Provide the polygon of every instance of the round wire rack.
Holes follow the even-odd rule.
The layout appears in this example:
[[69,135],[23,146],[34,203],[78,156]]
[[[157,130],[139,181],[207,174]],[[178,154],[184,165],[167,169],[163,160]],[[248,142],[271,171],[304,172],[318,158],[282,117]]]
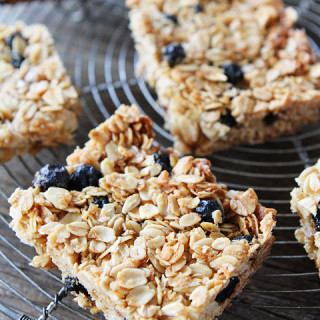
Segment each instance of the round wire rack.
[[[231,308],[226,309],[220,320],[265,319],[315,320],[320,318],[320,281],[314,263],[309,260],[303,248],[294,238],[294,231],[299,224],[298,217],[289,212],[290,192],[295,185],[294,179],[304,168],[317,160],[320,156],[320,125],[310,125],[294,136],[276,138],[262,145],[236,147],[228,151],[217,153],[209,157],[213,164],[215,173],[219,181],[225,183],[231,188],[242,190],[253,187],[264,205],[274,207],[278,210],[277,226],[275,230],[276,241],[271,254],[240,296],[235,299]],[[140,79],[135,76],[136,55],[128,27],[128,17],[123,1],[111,0],[107,1],[97,0],[67,0],[59,1],[34,2],[0,6],[0,23],[10,23],[20,20],[30,23],[45,23],[53,35],[58,50],[76,86],[81,89],[81,98],[84,108],[76,143],[82,146],[87,139],[88,132],[111,114],[121,103],[138,105],[142,111],[153,119],[158,142],[166,146],[172,146],[173,138],[163,127],[163,113],[156,101],[156,94]],[[40,317],[43,307],[55,299],[55,295],[61,287],[60,275],[58,271],[46,271],[34,269],[28,265],[34,254],[34,249],[20,243],[9,227],[8,205],[7,200],[16,187],[28,188],[35,172],[46,163],[57,163],[64,164],[66,156],[73,151],[73,147],[63,146],[57,149],[42,150],[35,158],[29,155],[14,158],[0,167],[0,319],[19,319],[19,314],[26,314],[34,319]],[[290,0],[285,3],[296,8],[299,15],[298,26],[306,29],[313,47],[320,57],[320,1],[308,1]],[[81,309],[68,297],[49,318],[54,319],[104,319],[101,314],[92,315],[86,311]]]

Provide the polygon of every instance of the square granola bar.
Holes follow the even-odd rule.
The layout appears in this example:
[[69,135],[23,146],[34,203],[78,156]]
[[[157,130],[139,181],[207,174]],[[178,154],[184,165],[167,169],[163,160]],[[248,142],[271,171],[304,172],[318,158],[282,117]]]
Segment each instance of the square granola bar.
[[304,123],[318,121],[320,112],[320,65],[315,54],[311,48],[304,30],[293,29],[298,15],[291,7],[285,9],[281,0],[229,0],[210,1],[186,0],[127,0],[127,4],[130,8],[130,25],[140,58],[138,72],[156,91],[160,105],[165,109],[166,119],[166,126],[176,138],[176,147],[184,153],[206,154],[238,144],[260,143],[272,137],[294,133],[301,128]]
[[15,155],[21,155],[27,152],[34,154],[44,147],[52,147],[62,143],[71,143],[77,126],[77,119],[81,110],[81,105],[78,99],[78,93],[69,78],[58,54],[54,47],[53,40],[47,29],[44,25],[33,25],[27,26],[21,23],[12,26],[4,25],[0,26],[0,163],[8,160]]
[[320,160],[314,165],[304,170],[296,180],[298,187],[291,192],[291,209],[293,213],[299,214],[301,227],[294,232],[297,239],[304,247],[310,259],[315,261],[315,263],[320,275],[320,204]]
[[76,299],[81,306],[103,311],[107,319],[121,320],[164,319],[211,319],[220,314],[230,302],[242,289],[250,276],[259,268],[269,252],[273,243],[272,230],[275,224],[276,211],[259,205],[257,196],[251,188],[243,192],[231,190],[216,181],[210,162],[206,159],[189,156],[180,157],[178,152],[171,148],[163,151],[153,145],[154,137],[152,122],[148,117],[140,115],[137,107],[121,106],[112,117],[90,132],[90,139],[82,149],[78,148],[67,159],[67,166],[47,165],[36,174],[32,187],[25,190],[17,189],[9,200],[11,204],[10,214],[12,218],[11,226],[21,241],[35,247],[38,255],[34,257],[32,264],[37,267],[48,268],[55,266],[61,270],[63,277],[77,278],[84,289]]

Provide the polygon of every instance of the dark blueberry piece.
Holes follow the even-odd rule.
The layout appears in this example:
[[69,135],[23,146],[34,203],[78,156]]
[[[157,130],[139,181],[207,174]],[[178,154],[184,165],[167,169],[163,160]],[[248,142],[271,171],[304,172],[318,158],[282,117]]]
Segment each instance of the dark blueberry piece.
[[225,114],[221,114],[220,119],[219,118],[220,123],[221,123],[230,127],[232,127],[236,125],[236,121],[232,115],[230,109],[226,109],[225,112]]
[[203,11],[204,10],[203,5],[199,3],[198,5],[197,3],[197,5],[193,7],[195,12],[198,13]]
[[89,165],[82,165],[76,169],[70,176],[70,180],[69,187],[70,190],[75,190],[80,191],[85,188],[89,186],[95,186],[95,187],[99,186],[99,179],[103,177],[102,176],[101,172],[94,168],[93,166]]
[[70,292],[74,291],[74,292],[78,293],[81,292],[87,296],[89,297],[90,296],[86,288],[80,283],[78,278],[74,277],[68,277],[65,279],[65,283],[64,285],[66,289]]
[[98,205],[100,207],[98,208],[103,208],[104,205],[109,203],[108,197],[106,196],[94,196],[93,199],[93,203]]
[[184,49],[182,45],[177,43],[175,44],[170,44],[167,46],[166,46],[164,51],[162,54],[163,59],[167,61],[168,61],[170,67],[172,67],[183,60],[185,57]]
[[226,76],[227,76],[229,82],[235,85],[236,84],[240,82],[244,79],[244,75],[242,70],[240,66],[236,64],[230,64],[223,66],[224,71]]
[[172,14],[166,14],[165,17],[166,19],[171,21],[175,24],[179,23],[178,22],[178,19],[176,15]]
[[217,295],[215,300],[219,303],[222,303],[229,298],[233,293],[235,288],[239,282],[239,281],[238,277],[232,277],[229,282],[227,286]]
[[278,118],[278,114],[276,114],[271,112],[265,116],[263,120],[264,120],[265,123],[268,127],[268,125],[272,125],[276,120]]
[[9,46],[11,49],[13,38],[15,37],[12,35],[7,37],[4,39],[4,41],[5,45]]
[[23,39],[24,39],[21,33],[20,32],[17,32],[13,33],[13,34],[9,36],[4,39],[5,44],[11,48],[12,50],[12,45],[13,39],[17,36],[22,38]]
[[241,235],[243,236],[239,236],[232,239],[232,241],[245,239],[246,240],[247,240],[250,245],[252,244],[253,236],[249,235]]
[[40,169],[38,173],[35,176],[33,183],[34,187],[39,186],[42,192],[46,191],[49,187],[54,187],[67,188],[70,178],[69,174],[65,167],[57,165],[51,165],[47,164],[47,165]]
[[27,41],[22,35],[20,32],[16,32],[10,36],[6,37],[4,41],[6,45],[10,47],[11,51],[11,63],[14,68],[19,68],[24,59],[25,59],[23,55],[25,48],[27,45]]
[[153,154],[155,162],[161,165],[163,171],[164,170],[165,170],[171,173],[172,169],[170,162],[170,155],[168,154],[162,154],[156,153],[154,154]]
[[222,214],[222,220],[224,220],[224,212],[222,208],[219,203],[215,200],[201,200],[199,204],[195,210],[195,212],[201,214],[201,221],[204,222],[209,222],[214,223],[212,216],[212,212],[213,212],[216,210],[220,210]]
[[20,68],[21,64],[25,58],[20,54],[17,52],[12,51],[11,54],[11,63],[13,67],[17,69]]
[[320,231],[320,204],[318,204],[317,213],[315,217],[312,213],[312,218],[315,224],[315,229],[316,231]]

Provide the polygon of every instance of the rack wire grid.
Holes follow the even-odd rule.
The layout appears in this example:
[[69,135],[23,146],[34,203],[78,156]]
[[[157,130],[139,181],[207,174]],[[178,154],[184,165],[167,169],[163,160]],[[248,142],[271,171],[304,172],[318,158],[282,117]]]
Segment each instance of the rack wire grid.
[[[214,171],[218,179],[232,188],[243,190],[253,186],[264,205],[274,207],[278,210],[277,225],[275,230],[276,242],[269,257],[242,293],[224,313],[219,319],[223,320],[262,319],[270,320],[274,319],[309,320],[320,319],[320,281],[314,263],[308,259],[304,249],[294,238],[294,231],[299,224],[298,217],[290,212],[289,202],[290,192],[295,185],[294,179],[304,168],[317,160],[320,156],[320,125],[309,125],[296,135],[274,139],[262,145],[236,147],[228,151],[216,153],[209,157],[214,166]],[[76,143],[81,146],[86,142],[88,131],[110,116],[121,103],[138,105],[142,111],[153,119],[158,142],[166,146],[172,145],[173,137],[163,129],[163,113],[156,101],[155,93],[139,78],[135,76],[136,55],[128,27],[127,11],[122,1],[113,0],[105,1],[66,0],[62,1],[34,2],[0,6],[0,23],[10,23],[20,20],[30,23],[45,23],[53,35],[58,50],[76,86],[81,89],[81,98],[84,108]],[[35,269],[28,265],[34,254],[34,249],[20,243],[9,227],[8,205],[7,199],[17,186],[25,188],[30,185],[34,172],[47,163],[55,163],[64,164],[66,156],[73,151],[73,147],[63,146],[57,149],[47,149],[42,151],[35,157],[28,155],[17,157],[0,166],[0,319],[16,319],[17,314],[26,314],[36,319],[42,314],[42,307],[49,304],[62,286],[58,270],[46,271]],[[308,1],[290,0],[285,3],[298,9],[299,18],[297,26],[305,28],[316,52],[320,57],[320,1]],[[52,319],[104,319],[101,314],[92,315],[87,311],[81,309],[68,297],[50,317]]]

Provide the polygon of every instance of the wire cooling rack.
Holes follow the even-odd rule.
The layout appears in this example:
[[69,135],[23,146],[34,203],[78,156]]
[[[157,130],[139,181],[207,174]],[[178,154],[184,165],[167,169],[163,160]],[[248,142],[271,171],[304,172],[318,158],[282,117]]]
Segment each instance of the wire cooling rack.
[[[289,193],[295,185],[294,178],[308,165],[316,161],[320,156],[320,125],[306,127],[303,131],[294,136],[278,138],[262,145],[236,147],[229,151],[217,153],[210,157],[218,179],[233,188],[244,190],[249,187],[254,187],[264,205],[277,208],[278,212],[277,226],[275,230],[276,241],[270,256],[239,297],[235,299],[232,307],[227,309],[219,319],[223,320],[262,319],[270,320],[275,319],[308,320],[320,319],[320,282],[314,263],[308,259],[302,247],[294,238],[294,231],[299,224],[298,217],[290,213],[289,202]],[[57,48],[76,86],[82,90],[81,97],[84,108],[76,143],[81,146],[87,139],[88,131],[108,117],[122,103],[130,104],[135,103],[154,120],[157,140],[165,146],[172,145],[173,140],[169,133],[163,129],[163,114],[156,101],[155,95],[141,79],[135,77],[134,68],[137,59],[128,28],[127,12],[122,1],[72,0],[51,2],[36,2],[0,6],[0,23],[11,23],[19,19],[29,23],[41,22],[48,26],[55,39]],[[36,270],[28,265],[34,254],[33,249],[20,243],[8,226],[9,222],[7,199],[17,186],[28,187],[35,171],[47,163],[64,163],[67,155],[72,152],[73,147],[61,147],[57,149],[42,150],[36,157],[29,156],[17,157],[0,167],[0,319],[18,319],[20,313],[35,318],[41,317],[42,307],[49,304],[61,287],[59,272]],[[285,3],[297,8],[299,15],[298,26],[306,29],[315,50],[320,57],[320,2],[292,0]],[[93,315],[79,308],[69,296],[49,318],[54,319],[104,319],[101,314]]]

